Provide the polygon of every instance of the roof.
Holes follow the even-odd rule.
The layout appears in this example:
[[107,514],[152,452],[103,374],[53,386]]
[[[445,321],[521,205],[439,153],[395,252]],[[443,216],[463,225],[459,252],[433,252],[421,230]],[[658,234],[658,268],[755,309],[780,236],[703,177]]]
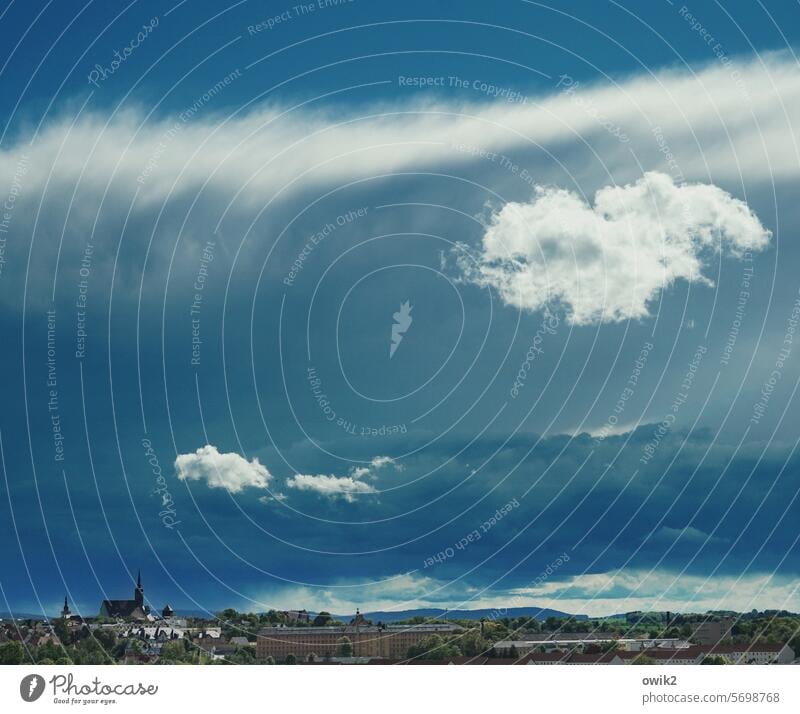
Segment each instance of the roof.
[[490,658],[480,655],[475,656],[461,656],[448,658],[440,660],[408,659],[370,658],[366,664],[375,665],[474,665],[481,665],[489,663]]
[[602,644],[611,642],[615,642],[621,645],[625,644],[652,643],[656,645],[659,643],[671,643],[682,641],[681,637],[661,638],[638,637],[636,638],[621,638],[613,637],[607,638],[591,637],[584,639],[567,638],[527,639],[502,640],[495,643],[495,648],[507,648],[513,646],[520,648],[528,648],[540,646],[592,644]]
[[532,652],[521,658],[526,663],[532,661],[558,662],[566,659],[568,653],[558,652],[548,652],[546,653]]
[[627,660],[632,660],[642,656],[657,660],[667,661],[672,660],[695,660],[702,655],[732,655],[766,653],[778,654],[786,645],[778,643],[754,643],[747,645],[713,645],[703,646],[695,645],[687,648],[677,649],[664,649],[660,648],[644,650],[638,652],[628,651],[618,653],[621,658]]
[[577,664],[600,664],[609,663],[617,657],[618,653],[615,651],[608,651],[610,652],[598,653],[590,653],[586,654],[582,653],[574,653],[568,658],[567,662]]
[[617,639],[621,636],[619,632],[609,632],[599,631],[591,632],[587,631],[570,633],[570,632],[555,631],[548,633],[531,633],[529,636],[524,633],[520,633],[520,637],[525,641],[543,641],[554,640],[561,641],[592,640]]
[[617,653],[622,659],[629,660],[633,660],[642,657],[647,657],[651,659],[668,661],[673,660],[695,660],[699,656],[707,652],[707,648],[695,646],[681,649],[671,649],[659,648],[636,651],[626,651]]
[[389,634],[396,634],[410,631],[427,633],[450,632],[463,629],[456,625],[450,624],[418,624],[413,625],[387,625],[383,626],[373,625],[362,625],[358,626],[348,625],[309,627],[296,627],[276,626],[264,628],[259,631],[258,635],[262,637],[271,637],[277,635],[287,636],[291,635],[300,636],[316,634],[337,634],[344,635],[356,632],[363,633],[376,633],[383,632]]
[[731,654],[746,653],[767,652],[778,653],[787,645],[780,643],[759,643],[735,645],[714,645],[707,648],[710,654]]
[[483,656],[458,656],[439,660],[411,659],[402,661],[401,664],[420,665],[480,665],[489,663],[490,658]]
[[105,612],[109,617],[139,617],[144,618],[147,614],[136,600],[110,600],[106,599],[101,602],[101,613]]

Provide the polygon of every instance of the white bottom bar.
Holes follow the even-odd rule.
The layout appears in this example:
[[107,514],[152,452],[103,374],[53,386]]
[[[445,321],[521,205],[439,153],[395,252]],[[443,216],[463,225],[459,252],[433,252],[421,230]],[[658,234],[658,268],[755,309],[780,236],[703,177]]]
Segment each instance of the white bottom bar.
[[[739,711],[800,712],[800,670],[792,666],[547,666],[349,666],[285,666],[0,666],[0,712],[27,712],[56,710],[171,711],[188,711],[191,706],[202,712],[294,712],[323,711],[327,714],[396,713],[443,711],[483,712],[510,711],[603,711],[722,712]],[[24,701],[20,684],[28,697],[41,691],[35,702]]]

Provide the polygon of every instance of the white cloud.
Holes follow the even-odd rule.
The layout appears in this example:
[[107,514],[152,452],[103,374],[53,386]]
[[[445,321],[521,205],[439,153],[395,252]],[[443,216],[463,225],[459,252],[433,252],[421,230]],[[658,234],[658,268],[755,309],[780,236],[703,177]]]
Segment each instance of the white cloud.
[[373,472],[383,468],[388,465],[393,465],[397,468],[399,468],[391,457],[385,456],[376,456],[370,461],[368,466],[359,466],[352,469],[350,475],[355,478],[375,477]]
[[259,497],[258,501],[263,504],[268,505],[272,504],[274,502],[282,502],[286,500],[287,496],[280,492],[275,492],[270,495],[266,495]]
[[256,457],[248,461],[237,453],[220,453],[214,445],[206,445],[191,453],[178,455],[175,462],[177,477],[182,480],[205,481],[210,488],[223,488],[232,493],[237,493],[248,487],[263,489],[267,488],[272,476]]
[[372,459],[370,463],[372,467],[377,468],[381,468],[387,465],[394,464],[394,460],[390,457],[386,456],[377,456]]
[[767,247],[770,235],[747,205],[712,184],[676,185],[669,175],[650,171],[632,185],[604,187],[596,192],[592,207],[576,194],[562,189],[538,187],[530,203],[507,203],[494,214],[484,234],[477,265],[463,255],[458,259],[468,278],[481,285],[495,287],[506,304],[533,311],[555,302],[565,306],[569,322],[578,325],[647,317],[648,303],[657,297],[659,291],[679,280],[712,284],[703,274],[706,257],[719,250],[734,257]]
[[377,492],[374,487],[351,476],[338,477],[331,475],[309,475],[299,474],[287,480],[287,487],[303,491],[312,491],[326,497],[335,498],[341,497],[350,502],[354,500],[355,495],[372,494]]
[[396,469],[400,468],[390,456],[377,456],[371,459],[368,466],[357,466],[350,469],[349,475],[345,476],[325,475],[311,475],[299,474],[287,480],[287,487],[298,490],[315,492],[322,496],[334,499],[341,498],[352,503],[357,495],[373,494],[378,492],[372,485],[360,480],[366,478],[376,478],[375,472],[389,465],[394,465]]

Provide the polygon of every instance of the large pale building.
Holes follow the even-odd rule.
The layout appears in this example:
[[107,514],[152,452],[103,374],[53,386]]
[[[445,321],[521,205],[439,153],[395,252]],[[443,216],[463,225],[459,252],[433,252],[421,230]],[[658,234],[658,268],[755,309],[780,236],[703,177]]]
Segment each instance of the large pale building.
[[732,619],[727,618],[723,618],[718,620],[706,620],[699,624],[693,635],[693,639],[700,645],[716,645],[730,637],[732,627],[734,623]]
[[320,659],[340,655],[344,646],[355,657],[398,659],[405,658],[409,649],[430,636],[450,634],[461,629],[455,625],[445,624],[398,625],[373,624],[357,616],[349,625],[317,627],[289,627],[281,626],[266,628],[260,631],[257,638],[256,655],[259,659],[273,658],[281,662],[289,653],[301,660],[313,653]]

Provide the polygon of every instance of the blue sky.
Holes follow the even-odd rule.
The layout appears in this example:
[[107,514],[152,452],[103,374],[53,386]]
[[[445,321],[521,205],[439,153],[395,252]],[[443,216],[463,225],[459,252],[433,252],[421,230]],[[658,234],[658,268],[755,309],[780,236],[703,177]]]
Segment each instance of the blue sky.
[[0,323],[6,344],[0,355],[5,386],[0,413],[2,607],[53,612],[65,590],[80,611],[93,615],[102,597],[124,597],[140,567],[151,602],[193,609],[299,607],[337,611],[422,606],[538,605],[594,615],[637,609],[798,608],[797,479],[798,289],[798,118],[797,7],[779,2],[402,3],[317,2],[313,11],[282,3],[170,2],[121,5],[11,2],[2,13],[0,175]]

